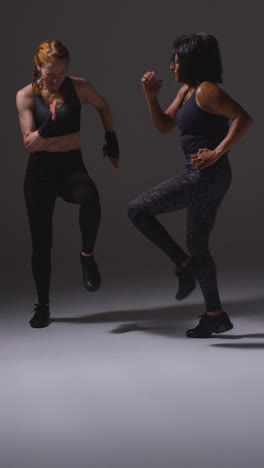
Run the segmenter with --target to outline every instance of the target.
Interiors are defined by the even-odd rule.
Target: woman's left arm
[[[106,143],[103,149],[104,156],[108,156],[111,162],[115,168],[119,168],[119,149],[115,131],[113,119],[110,107],[107,101],[97,92],[95,88],[84,79],[82,78],[71,78],[75,86],[76,91],[80,101],[83,104],[89,104],[96,108],[102,122],[105,131],[105,135]]]
[[[203,82],[197,90],[196,95],[196,100],[199,107],[208,112],[217,115],[223,116],[232,121],[230,128],[226,136],[214,150],[210,150],[207,148],[200,148],[196,155],[192,155],[192,164],[201,169],[202,169],[216,162],[221,156],[232,148],[244,135],[253,121],[249,114],[235,101],[224,91],[214,83]]]

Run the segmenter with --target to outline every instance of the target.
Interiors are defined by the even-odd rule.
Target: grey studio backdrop
[[[127,217],[127,207],[130,200],[152,186],[184,171],[184,157],[179,144],[179,133],[177,129],[166,135],[160,135],[151,122],[140,82],[142,74],[147,70],[155,70],[164,81],[159,97],[163,109],[173,100],[179,87],[174,81],[169,69],[169,58],[173,41],[179,33],[204,31],[213,33],[219,41],[224,67],[224,89],[248,111],[254,119],[254,125],[246,136],[230,153],[233,176],[233,183],[221,207],[211,242],[212,251],[218,266],[220,281],[239,281],[241,277],[251,278],[252,282],[261,277],[263,253],[263,204],[262,105],[263,91],[262,82],[263,68],[260,32],[262,28],[263,15],[256,2],[240,3],[225,0],[220,2],[200,1],[179,2],[170,0],[133,2],[109,1],[83,1],[67,2],[47,0],[43,3],[25,1],[15,5],[11,2],[5,6],[1,55],[2,65],[1,129],[2,135],[1,208],[1,243],[2,251],[1,268],[3,296],[8,301],[23,295],[28,296],[31,304],[36,296],[30,270],[31,243],[23,195],[23,181],[28,155],[23,146],[15,104],[16,91],[31,82],[33,67],[32,58],[36,46],[45,39],[58,38],[68,46],[71,56],[68,75],[85,77],[110,102],[120,146],[120,169],[116,171],[102,155],[105,134],[95,109],[84,106],[82,111],[81,140],[84,161],[99,190],[102,208],[102,219],[95,252],[103,277],[103,287],[109,287],[113,295],[120,293],[120,288],[130,288],[134,294],[147,283],[155,285],[174,284],[174,276],[169,260],[131,225]],[[64,291],[66,295],[76,288],[81,290],[81,275],[79,262],[80,238],[78,223],[78,208],[58,199],[54,215],[53,268],[51,295],[55,296],[57,291]],[[161,216],[170,233],[185,246],[185,211]]]
[[[74,1],[26,1],[2,5],[1,48],[1,207],[1,248],[0,403],[1,421],[0,438],[1,468],[213,468],[263,468],[263,342],[263,168],[262,142],[263,8],[258,2],[207,1],[135,0],[131,2],[78,0]],[[233,172],[233,183],[220,209],[211,242],[211,248],[217,263],[224,306],[234,324],[234,331],[204,340],[188,340],[184,331],[193,326],[203,309],[199,288],[181,304],[174,300],[176,285],[170,260],[131,226],[126,214],[129,201],[148,188],[185,170],[178,129],[161,136],[151,123],[140,81],[143,72],[153,68],[165,82],[159,96],[162,108],[170,103],[179,88],[169,70],[170,49],[176,35],[191,31],[212,32],[219,40],[224,66],[224,89],[246,108],[255,121],[246,137],[231,151],[230,158]],[[80,239],[77,207],[58,200],[54,215],[53,266],[51,289],[51,325],[45,329],[33,330],[28,323],[36,296],[30,268],[31,243],[23,195],[23,181],[28,155],[23,146],[15,104],[15,93],[32,80],[32,58],[36,45],[48,38],[59,38],[68,46],[71,54],[69,75],[86,77],[108,100],[112,109],[120,145],[120,169],[116,170],[102,157],[104,133],[96,110],[83,106],[81,142],[84,160],[99,189],[102,208],[102,219],[95,253],[103,276],[102,288],[95,294],[90,294],[82,287],[79,261]],[[185,212],[162,215],[162,221],[181,244],[185,246]]]

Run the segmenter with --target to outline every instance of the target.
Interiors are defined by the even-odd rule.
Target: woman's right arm
[[[33,101],[32,86],[29,85],[18,91],[16,98],[16,103],[19,116],[20,124],[25,147],[29,152],[34,153],[40,151],[54,152],[59,151],[67,151],[81,147],[79,141],[80,135],[79,131],[62,136],[55,137],[43,138],[36,129],[35,121],[33,113]],[[55,114],[56,103],[55,101],[54,110]]]
[[[34,152],[44,150],[45,144],[45,139],[41,137],[36,129],[34,117],[33,112],[33,100],[32,87],[33,86],[29,85],[24,88],[18,91],[16,97],[16,104],[19,116],[20,125],[24,143],[25,148],[30,152]]]
[[[167,133],[175,127],[176,123],[176,112],[179,106],[183,96],[184,92],[188,89],[187,85],[182,86],[173,102],[170,105],[165,111],[162,110],[157,99],[157,95],[162,85],[162,80],[156,80],[156,73],[153,71],[144,73],[141,81],[143,89],[145,93],[146,97],[151,118],[154,124],[158,130],[162,133]]]

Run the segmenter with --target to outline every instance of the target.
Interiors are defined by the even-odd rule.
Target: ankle
[[[224,310],[220,309],[216,311],[207,311],[206,313],[207,315],[215,317],[220,315],[224,312],[222,311]]]
[[[88,254],[83,251],[81,251],[81,255],[85,257],[89,257],[93,256],[93,252]]]
[[[190,256],[188,257],[180,264],[181,268],[186,268],[190,265],[191,261],[191,257]]]

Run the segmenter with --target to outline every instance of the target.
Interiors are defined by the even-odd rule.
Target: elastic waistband
[[[81,154],[81,149],[79,148],[76,149],[67,151],[47,152],[49,151],[38,151],[34,153],[30,153],[30,156],[37,157],[39,156],[37,155],[44,155],[49,156],[49,155],[54,157],[54,155],[62,156],[66,155],[67,156],[79,154]]]
[[[189,158],[190,159],[192,155],[193,155],[197,154],[198,150],[196,151],[195,151],[191,153],[187,152],[189,153],[184,153],[185,158]],[[219,159],[220,161],[220,159],[224,159],[228,156],[229,152],[227,152],[223,154]]]

